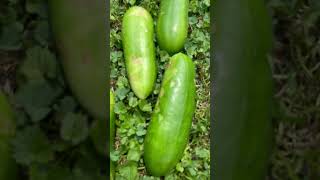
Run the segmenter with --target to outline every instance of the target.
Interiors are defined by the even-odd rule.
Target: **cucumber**
[[[96,149],[98,153],[104,156],[108,156],[107,145],[107,132],[108,134],[107,127],[107,121],[106,119],[104,120],[96,120],[93,125],[91,129],[91,138]],[[112,91],[110,89],[110,135],[109,139],[110,147],[110,152],[114,151],[115,125],[114,102],[114,96]],[[110,179],[113,180],[115,177],[115,169],[114,164],[111,160],[109,155],[109,157],[110,163],[108,167],[110,168]]]
[[[110,180],[114,180],[115,178],[115,169],[113,161],[112,163],[110,159]]]
[[[105,1],[97,0],[67,0],[49,0],[49,7],[52,32],[55,38],[57,46],[66,78],[72,92],[83,107],[96,119],[107,119],[107,110],[105,105],[107,104],[107,93],[108,91],[106,83],[108,81],[107,74],[107,63],[106,22],[106,7]]]
[[[13,180],[18,179],[18,172],[17,165],[14,160],[12,156],[12,150],[11,152],[10,142],[11,138],[15,135],[15,122],[13,112],[9,103],[5,95],[0,91],[0,168],[0,179],[3,180]]]
[[[213,134],[214,144],[213,148],[214,170],[214,179],[223,180],[254,180],[265,179],[267,170],[269,156],[272,145],[272,125],[271,114],[272,90],[272,77],[270,68],[267,58],[267,53],[271,50],[272,44],[272,30],[270,18],[267,14],[265,5],[263,0],[218,0],[215,4],[214,17],[216,24],[215,40],[214,49],[215,53],[214,70],[214,83],[215,88],[213,96],[214,117]]]
[[[144,99],[149,96],[153,89],[155,83],[156,77],[155,49],[153,39],[154,33],[153,24],[153,20],[151,16],[148,11],[141,7],[135,6],[127,10],[123,18],[122,27],[122,40],[125,59],[127,72],[130,84],[133,91],[139,99]]]
[[[115,102],[114,100],[114,96],[111,90],[110,91],[110,152],[114,151],[114,147],[115,129],[115,119],[114,106]],[[115,169],[114,164],[110,159],[110,179],[113,180],[115,177]]]
[[[105,119],[98,119],[93,122],[90,132],[90,136],[97,152],[102,155],[106,157],[108,155],[107,152],[107,132],[108,134],[107,125],[107,120]]]
[[[90,135],[97,152],[104,156],[107,156],[107,132],[108,134],[107,127],[107,120],[96,120],[93,125],[91,129],[91,133]],[[110,147],[110,152],[114,151],[115,126],[114,101],[114,96],[112,91],[110,89],[110,135],[109,139]],[[115,173],[114,164],[110,159],[110,179],[113,180],[115,176]]]
[[[188,33],[188,12],[189,0],[161,0],[160,11],[157,23],[157,38],[160,48],[167,51],[168,53],[173,54],[179,52],[184,46]]]
[[[115,129],[115,117],[114,108],[115,102],[113,93],[110,89],[110,146],[112,151],[114,147]]]
[[[182,157],[185,148],[187,144],[193,116],[195,108],[195,68],[191,59],[182,53],[180,53],[171,57],[168,67],[165,72],[160,92],[147,133],[144,144],[144,161],[148,172],[154,176],[164,176],[175,166]]]

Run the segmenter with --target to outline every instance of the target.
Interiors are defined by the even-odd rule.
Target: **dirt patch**
[[[16,87],[16,71],[18,67],[19,61],[20,58],[21,60],[22,54],[19,52],[6,52],[0,51],[0,87],[1,89],[5,89],[7,91],[13,92]]]

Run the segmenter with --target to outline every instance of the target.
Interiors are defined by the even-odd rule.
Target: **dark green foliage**
[[[1,55],[8,53],[15,53],[9,65],[16,68],[15,74],[10,76],[10,82],[16,86],[7,88],[8,93],[14,90],[11,100],[16,108],[15,112],[18,128],[16,134],[11,143],[13,148],[13,155],[14,159],[19,165],[19,171],[22,176],[21,179],[40,180],[52,180],[56,179],[67,180],[77,179],[86,180],[96,179],[101,180],[106,178],[106,170],[108,166],[105,158],[100,155],[94,147],[92,142],[88,135],[92,124],[94,120],[78,103],[66,85],[62,71],[59,57],[56,52],[51,35],[48,19],[47,1],[37,0],[5,0],[0,2],[0,49]]]

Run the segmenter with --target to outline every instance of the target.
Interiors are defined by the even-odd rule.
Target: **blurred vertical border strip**
[[[109,82],[105,84],[107,84],[107,104],[106,106],[108,115],[107,127],[108,131],[107,136],[106,142],[107,140],[108,153],[110,156],[110,141],[109,143],[110,136],[110,132],[109,134],[110,128],[110,115],[109,117],[110,111],[110,92],[109,94],[110,88],[110,67],[111,69],[110,62],[110,21],[110,0],[101,0],[102,2],[100,3],[104,6],[102,7],[106,7],[106,30],[106,55],[107,69],[106,67],[107,73],[107,82]],[[110,158],[108,158],[108,160],[107,164],[109,167],[107,170],[107,179],[110,179]]]
[[[211,125],[210,132],[210,175],[210,179],[214,179],[214,170],[215,166],[214,162],[215,162],[213,154],[214,150],[214,138],[213,133],[214,135],[213,127],[215,126],[214,115],[213,117],[214,109],[214,85],[215,87],[214,77],[215,71],[214,73],[215,67],[213,67],[215,57],[214,50],[214,46],[213,48],[214,42],[215,27],[214,18],[215,0],[210,0],[210,46],[210,127]]]

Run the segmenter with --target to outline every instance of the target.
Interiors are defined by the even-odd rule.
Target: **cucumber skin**
[[[107,146],[107,142],[105,138],[107,138],[107,134],[108,132],[106,128],[107,126],[107,120],[96,120],[93,125],[91,131],[91,137],[96,149],[101,155],[111,157],[106,153],[108,152],[106,148],[108,148]],[[111,153],[114,149],[115,127],[115,121],[114,104],[115,104],[113,92],[110,89],[110,135],[109,139],[110,147],[110,151]],[[110,180],[114,179],[115,175],[114,163],[110,160]]]
[[[189,0],[161,0],[160,11],[157,23],[157,38],[160,48],[167,51],[169,54],[173,54],[179,52],[184,46],[188,33],[188,12]]]
[[[14,160],[12,156],[12,151],[10,146],[10,142],[11,138],[15,135],[15,122],[13,112],[9,103],[5,95],[0,91],[0,128],[1,126],[0,133],[0,179],[7,180],[11,179],[13,180],[18,179],[18,170],[17,165]]]
[[[214,16],[217,28],[215,34],[215,60],[213,65],[214,69],[214,83],[215,88],[213,96],[214,110],[213,114],[215,122],[212,132],[214,143],[213,149],[214,165],[214,179],[225,180],[254,180],[265,179],[267,171],[269,157],[272,146],[272,123],[271,114],[272,92],[272,77],[270,67],[268,63],[267,54],[271,50],[272,44],[272,33],[271,22],[266,12],[266,8],[262,0],[218,0],[215,5]],[[237,17],[237,21],[234,21],[234,17]]]
[[[123,18],[122,25],[122,40],[125,59],[128,76],[131,87],[133,91],[140,99],[144,99],[151,94],[155,83],[156,77],[156,73],[155,50],[153,38],[154,36],[153,20],[151,16],[148,11],[141,7],[135,6],[127,10]]]
[[[111,150],[115,149],[114,148],[114,144],[115,132],[115,119],[114,106],[115,104],[113,92],[110,89],[110,142]]]
[[[110,161],[110,180],[114,180],[115,178],[115,170],[114,163],[111,162],[111,159]]]
[[[105,119],[98,119],[93,122],[90,133],[90,136],[95,147],[98,153],[104,156],[108,156],[107,151],[107,132],[108,134],[107,125],[107,120]]]
[[[115,121],[114,104],[115,104],[113,92],[110,89],[110,151],[111,153],[114,149],[114,145],[115,131]],[[110,159],[110,179],[113,180],[115,177],[115,169],[114,164]]]
[[[154,176],[164,176],[175,166],[182,157],[185,148],[187,144],[193,116],[195,108],[195,68],[191,59],[182,53],[180,53],[171,57],[169,65],[165,72],[160,92],[147,133],[144,144],[144,161],[148,172]]]
[[[61,59],[64,72],[69,86],[73,94],[84,108],[96,119],[107,119],[108,115],[106,107],[107,101],[107,96],[106,92],[108,92],[107,85],[108,78],[107,71],[106,35],[106,20],[105,1],[99,0],[83,0],[79,1],[75,0],[49,0],[49,12],[51,27]]]

